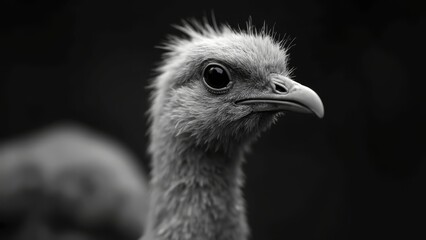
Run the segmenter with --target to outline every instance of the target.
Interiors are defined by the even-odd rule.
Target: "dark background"
[[[170,26],[191,17],[200,19],[214,11],[218,22],[228,22],[232,27],[244,26],[250,15],[259,28],[265,22],[281,35],[294,39],[295,46],[290,49],[290,67],[295,67],[295,80],[313,88],[322,97],[326,111],[325,118],[320,120],[305,115],[289,114],[283,118],[255,144],[246,164],[247,184],[245,190],[253,239],[426,239],[425,224],[426,159],[424,88],[426,25],[425,9],[420,1],[402,1],[395,3],[384,1],[243,1],[146,2],[142,1],[10,1],[0,3],[1,32],[0,53],[0,140],[5,141],[64,119],[77,121],[104,132],[121,141],[140,157],[142,166],[148,171],[146,111],[148,107],[146,86],[154,75],[152,70],[160,59],[162,51],[156,48],[170,33],[180,34]]]

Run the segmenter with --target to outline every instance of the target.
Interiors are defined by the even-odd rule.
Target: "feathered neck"
[[[260,133],[269,126],[273,118],[264,114],[256,118],[244,119],[238,126],[231,120],[221,125],[223,132],[216,129],[211,132],[213,124],[207,124],[215,118],[208,118],[217,112],[216,106],[196,105],[204,109],[210,109],[204,120],[200,120],[199,111],[188,103],[200,103],[196,94],[192,95],[182,89],[193,90],[197,88],[178,88],[197,75],[193,70],[201,68],[200,63],[213,56],[217,49],[242,41],[252,48],[267,52],[268,59],[273,56],[281,66],[286,60],[286,54],[281,42],[276,42],[265,28],[259,33],[249,23],[246,30],[235,31],[225,25],[220,27],[195,22],[178,27],[187,37],[171,37],[162,47],[166,52],[163,60],[157,70],[158,75],[152,85],[152,104],[149,112],[151,125],[150,132],[151,137],[150,152],[152,156],[151,189],[151,214],[144,240],[215,240],[219,239],[234,240],[244,240],[248,238],[248,230],[242,193],[243,178],[242,167],[244,147],[258,135],[250,133],[255,130]],[[242,59],[228,59],[232,55],[225,55],[229,61],[238,62]],[[201,57],[195,59],[194,54],[203,53]],[[206,46],[210,47],[211,51],[206,51]],[[210,133],[217,131],[215,135]]]
[[[201,239],[206,240],[220,239],[235,240],[243,240],[248,238],[248,229],[245,214],[245,208],[241,190],[243,183],[243,176],[241,167],[243,160],[242,151],[236,151],[231,154],[216,152],[208,152],[199,147],[187,147],[185,141],[173,135],[167,136],[163,133],[153,134],[150,151],[153,156],[152,167],[150,217],[144,240],[170,240],[174,239],[185,240]]]

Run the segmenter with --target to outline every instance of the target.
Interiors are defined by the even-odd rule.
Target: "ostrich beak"
[[[294,81],[287,77],[273,73],[271,81],[273,88],[272,94],[271,92],[262,93],[251,97],[237,101],[236,104],[247,105],[251,105],[254,112],[277,111],[289,111],[314,114],[321,119],[324,115],[324,109],[323,104],[320,98],[313,90]]]

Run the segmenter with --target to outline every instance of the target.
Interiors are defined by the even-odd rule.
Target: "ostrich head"
[[[219,28],[204,24],[185,24],[178,28],[186,34],[187,38],[173,38],[163,47],[168,51],[165,55],[163,63],[158,69],[159,75],[154,83],[153,105],[150,112],[152,123],[151,132],[153,136],[166,132],[186,142],[191,146],[201,146],[208,150],[216,151],[237,148],[252,140],[271,125],[283,111],[294,111],[314,114],[321,118],[324,112],[322,102],[316,93],[310,89],[290,79],[290,72],[287,67],[287,54],[282,42],[277,41],[265,31],[257,32],[249,26],[247,31],[235,31],[226,26]]]

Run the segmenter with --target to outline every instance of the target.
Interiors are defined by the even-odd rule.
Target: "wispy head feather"
[[[177,45],[183,42],[201,38],[217,37],[229,34],[238,34],[264,38],[270,38],[275,43],[279,45],[283,50],[291,48],[294,40],[285,35],[282,37],[275,32],[274,26],[270,27],[264,22],[260,29],[256,28],[251,18],[246,21],[245,28],[238,26],[234,31],[228,23],[217,24],[213,15],[211,22],[205,17],[202,22],[201,20],[193,19],[182,20],[182,24],[175,24],[171,26],[180,31],[185,36],[169,35],[166,40],[159,48],[169,51],[173,51]]]

